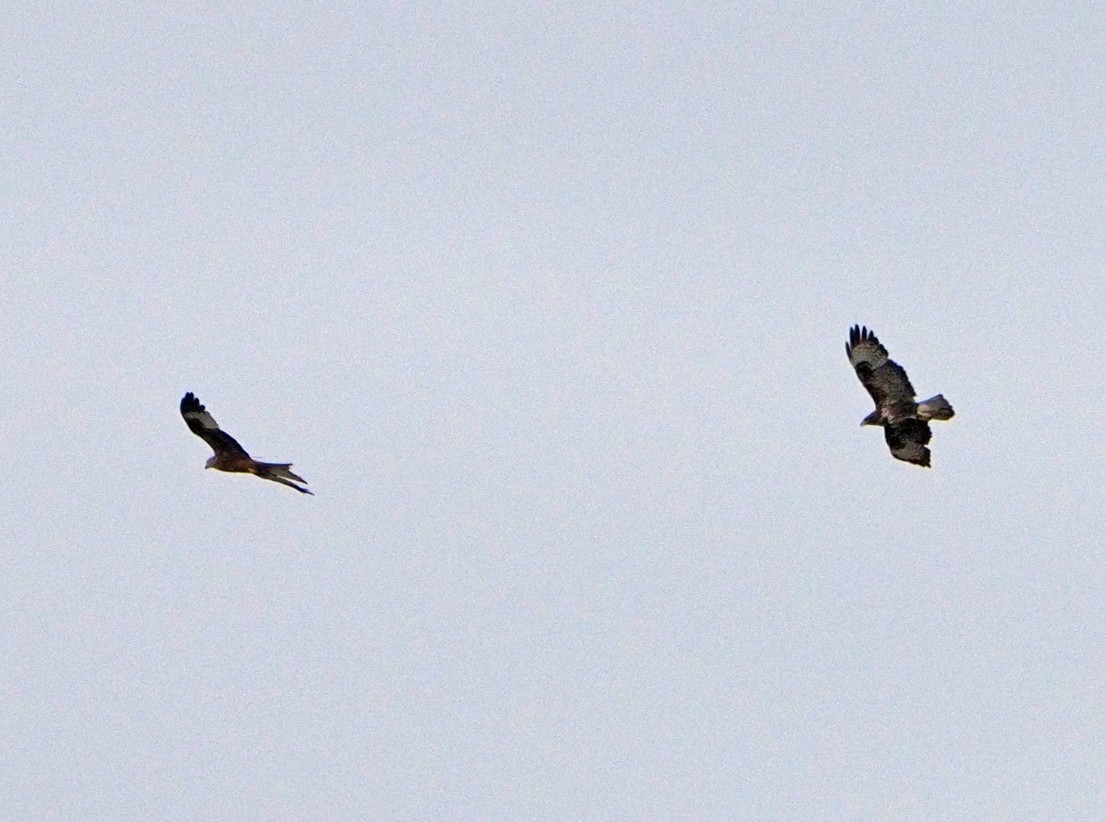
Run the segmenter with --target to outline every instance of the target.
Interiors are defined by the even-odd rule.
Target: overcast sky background
[[[324,9],[268,4],[29,4],[3,12],[0,438],[4,444],[0,594],[0,817],[15,819],[1087,819],[1106,815],[1104,459],[1106,28],[1094,3],[864,4],[712,4],[343,4]],[[843,352],[852,323],[871,325],[923,395],[945,392],[958,416],[935,426],[931,471],[892,460],[878,430],[858,426],[872,407]],[[256,458],[292,461],[318,496],[202,468],[211,451],[187,430],[176,407],[189,389]]]

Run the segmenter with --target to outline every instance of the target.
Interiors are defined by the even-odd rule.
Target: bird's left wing
[[[878,409],[912,401],[915,393],[904,369],[890,358],[886,349],[880,342],[874,333],[865,327],[854,326],[850,331],[850,337],[846,347],[848,357],[862,383],[873,399]]]
[[[908,418],[897,423],[884,425],[885,438],[890,451],[895,458],[925,467],[930,467],[930,450],[925,446],[929,443],[932,433],[927,422],[914,418]]]

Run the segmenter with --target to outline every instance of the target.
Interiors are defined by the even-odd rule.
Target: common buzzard
[[[187,392],[180,402],[180,412],[191,431],[205,441],[215,452],[207,461],[204,467],[229,472],[249,473],[294,488],[302,493],[313,495],[313,492],[294,483],[307,484],[305,480],[289,470],[292,463],[284,464],[259,462],[253,459],[234,438],[222,430],[193,393]]]
[[[889,358],[887,351],[874,334],[865,327],[855,326],[850,329],[849,341],[846,346],[847,355],[860,380],[875,402],[876,409],[863,420],[861,425],[883,426],[889,451],[895,458],[926,467],[930,467],[930,451],[926,446],[932,438],[928,420],[948,420],[954,416],[954,409],[941,394],[915,403],[915,392],[903,368]]]

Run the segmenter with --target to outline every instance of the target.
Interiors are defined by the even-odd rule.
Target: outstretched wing
[[[874,333],[865,327],[855,326],[850,329],[849,341],[846,346],[847,355],[860,380],[875,402],[878,409],[912,402],[916,394],[904,369],[888,357],[888,353]]]
[[[217,455],[224,454],[245,457],[250,457],[234,438],[221,430],[215,420],[206,410],[193,393],[187,392],[180,402],[180,412],[191,431],[205,441]]]
[[[908,418],[894,424],[884,424],[885,438],[891,453],[895,458],[925,467],[930,467],[930,451],[926,446],[931,438],[931,430],[927,422],[914,418]]]

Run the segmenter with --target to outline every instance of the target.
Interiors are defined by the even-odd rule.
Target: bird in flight
[[[904,369],[889,358],[888,353],[875,334],[865,327],[855,326],[850,329],[849,341],[846,345],[847,355],[861,382],[875,401],[876,409],[861,421],[861,425],[883,426],[889,451],[895,458],[925,467],[930,467],[930,451],[926,446],[932,438],[928,420],[950,420],[954,415],[954,409],[941,394],[919,402],[915,402],[915,392]]]
[[[312,491],[295,483],[307,484],[305,480],[289,470],[292,464],[267,463],[254,460],[233,437],[221,430],[216,422],[191,391],[183,396],[180,405],[180,412],[191,431],[205,441],[214,450],[214,455],[207,460],[205,467],[228,472],[247,473],[294,488],[302,493],[314,495]]]

